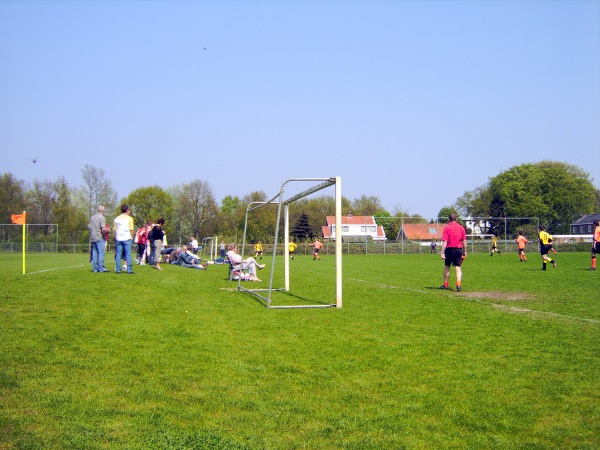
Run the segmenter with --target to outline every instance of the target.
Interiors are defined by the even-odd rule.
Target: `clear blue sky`
[[[73,187],[81,184],[81,169],[86,163],[103,169],[120,197],[137,187],[159,184],[164,188],[199,178],[211,184],[217,201],[230,194],[242,196],[258,189],[273,196],[287,178],[342,176],[343,194],[351,200],[364,194],[377,196],[390,212],[397,206],[413,214],[435,217],[440,209],[512,166],[549,159],[576,165],[590,173],[596,186],[600,186],[600,1],[433,1],[298,1],[1,1],[0,6],[0,173],[10,172],[28,182],[65,177]]]

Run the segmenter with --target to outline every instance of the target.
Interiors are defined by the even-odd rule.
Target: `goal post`
[[[272,291],[290,292],[289,227],[289,206],[294,202],[330,186],[335,186],[335,215],[337,224],[341,224],[341,177],[332,177],[330,178],[295,178],[289,179],[282,183],[279,193],[269,200],[264,202],[254,202],[247,204],[242,249],[242,260],[246,242],[248,218],[250,212],[266,205],[277,205],[277,215],[272,260],[270,271],[268,289],[248,289],[242,285],[242,279],[238,280],[238,290],[251,294],[264,301],[267,308],[305,308],[342,307],[342,240],[336,238],[335,253],[336,279],[335,304],[281,305],[271,305]],[[284,222],[284,252],[284,288],[274,288],[273,284],[277,254],[277,243],[279,239],[279,232],[280,224],[282,217]],[[284,193],[289,182],[321,182],[285,200]]]
[[[211,237],[206,237],[202,239],[201,244],[202,248],[201,253],[201,257],[204,258],[205,254],[208,254],[208,259],[213,261],[217,258],[218,242],[218,238],[215,236]]]

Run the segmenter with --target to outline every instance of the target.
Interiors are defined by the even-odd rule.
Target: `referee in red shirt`
[[[457,214],[452,212],[449,216],[449,224],[443,229],[442,238],[441,258],[445,261],[444,276],[443,284],[439,289],[450,290],[448,284],[451,264],[455,266],[456,276],[456,291],[462,291],[462,271],[461,266],[462,262],[467,255],[467,251],[466,232],[464,227],[457,222]]]

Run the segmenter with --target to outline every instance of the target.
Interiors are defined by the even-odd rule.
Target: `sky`
[[[23,181],[66,179],[73,188],[82,184],[81,170],[87,164],[103,170],[120,199],[139,187],[158,185],[165,188],[199,179],[209,184],[218,202],[227,195],[242,197],[257,190],[274,197],[287,179],[342,177],[342,194],[351,201],[365,195],[378,197],[385,208],[430,217],[505,170],[521,164],[550,160],[576,165],[589,173],[596,187],[600,186],[600,0],[454,1],[369,0],[165,1],[58,1],[0,0],[0,174],[9,172]]]

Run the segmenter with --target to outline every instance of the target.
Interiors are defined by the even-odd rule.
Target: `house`
[[[588,235],[593,234],[594,230],[593,221],[600,221],[600,214],[590,214],[582,217],[572,224],[571,225],[571,235]]]
[[[427,240],[425,241],[440,240],[442,235],[443,230],[446,225],[442,224],[434,224],[430,223],[428,224],[403,224],[397,238],[398,241],[405,240],[420,241]]]
[[[343,242],[365,242],[370,239],[381,242],[386,240],[385,232],[382,226],[377,225],[373,216],[353,216],[351,212],[346,216],[342,216],[341,235]],[[322,235],[324,240],[335,240],[337,229],[335,216],[326,216],[326,225],[322,226]]]

